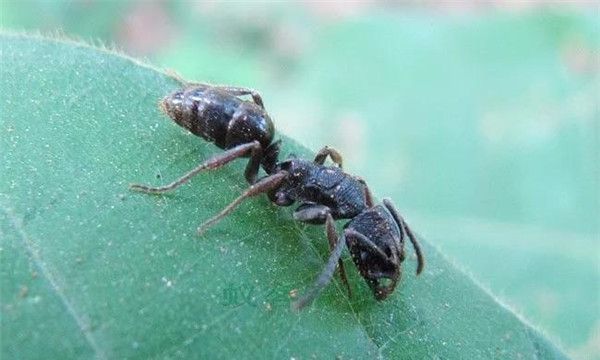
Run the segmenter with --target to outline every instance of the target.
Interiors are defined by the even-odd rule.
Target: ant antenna
[[[424,268],[424,257],[422,253],[421,248],[415,236],[412,231],[408,225],[402,217],[397,211],[389,199],[383,199],[383,203],[390,212],[396,221],[399,225],[403,234],[408,235],[416,254],[418,263],[417,265],[416,274],[419,275]]]

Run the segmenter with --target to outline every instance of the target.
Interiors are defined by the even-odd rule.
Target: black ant
[[[205,162],[170,184],[160,187],[132,184],[130,189],[147,193],[158,194],[175,189],[202,171],[216,169],[239,157],[251,156],[244,175],[251,186],[218,214],[201,225],[197,230],[200,234],[230,213],[247,198],[266,193],[274,204],[281,206],[289,206],[296,202],[300,204],[293,215],[295,220],[312,224],[324,224],[331,252],[328,262],[310,290],[293,304],[294,308],[300,309],[308,305],[331,280],[338,264],[342,280],[351,294],[341,257],[344,246],[348,247],[354,262],[377,300],[383,300],[392,293],[401,277],[401,263],[405,260],[404,245],[407,236],[414,248],[418,259],[417,276],[424,268],[424,259],[416,237],[388,199],[384,199],[382,205],[375,205],[370,191],[364,180],[346,173],[342,169],[342,156],[335,150],[327,146],[319,151],[313,161],[291,158],[278,162],[280,141],[273,142],[274,127],[264,108],[260,95],[249,89],[234,87],[217,87],[201,84],[174,93],[164,98],[160,107],[176,122],[193,133],[213,142],[227,151]],[[339,219],[351,219],[345,225],[341,240],[337,235],[334,221]],[[260,164],[268,175],[256,180]],[[254,102],[242,101],[238,96],[251,94]],[[328,156],[337,166],[323,165]]]

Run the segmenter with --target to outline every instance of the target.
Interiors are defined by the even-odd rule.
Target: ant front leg
[[[212,170],[217,169],[238,158],[245,155],[249,152],[251,153],[251,158],[246,169],[246,178],[255,179],[260,163],[260,157],[262,153],[260,143],[257,141],[240,145],[224,152],[203,163],[173,182],[164,186],[158,187],[153,187],[141,184],[131,184],[129,189],[136,191],[152,194],[159,194],[173,190],[182,185],[201,172],[207,170]]]
[[[325,286],[331,282],[337,265],[340,260],[343,249],[346,245],[345,242],[346,230],[340,240],[336,234],[335,236],[335,245],[326,264],[318,278],[314,282],[312,287],[300,298],[296,301],[292,303],[292,308],[295,310],[300,310],[310,304],[315,299]]]
[[[332,216],[328,213],[326,223],[326,232],[330,247],[330,251],[333,253],[339,240],[337,235],[334,221]],[[340,277],[347,290],[349,297],[352,297],[352,291],[348,281],[347,276],[345,270],[344,264],[341,258],[338,261]]]
[[[326,233],[330,247],[330,251],[333,251],[337,242],[337,235],[334,220],[330,212],[330,210],[327,206],[314,204],[303,204],[293,214],[295,220],[313,224],[322,224],[324,221],[326,225]],[[338,264],[341,279],[347,289],[350,298],[352,295],[352,291],[348,282],[343,261],[339,259]]]
[[[320,150],[315,157],[314,162],[319,165],[323,165],[327,157],[329,156],[334,163],[340,168],[342,168],[343,159],[341,154],[336,150],[335,149],[328,146],[326,146]]]

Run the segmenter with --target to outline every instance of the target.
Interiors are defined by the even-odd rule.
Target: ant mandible
[[[334,149],[325,146],[311,162],[293,157],[279,162],[280,141],[273,142],[274,132],[273,122],[265,111],[262,99],[256,91],[247,88],[195,84],[166,96],[160,103],[161,109],[178,124],[226,151],[201,164],[170,184],[158,187],[136,184],[129,186],[132,190],[153,194],[158,194],[173,190],[203,171],[217,169],[240,157],[250,157],[245,172],[245,178],[250,184],[249,188],[219,213],[197,228],[200,234],[230,213],[245,200],[264,193],[278,206],[289,206],[296,203],[300,203],[293,216],[295,220],[312,224],[324,224],[331,252],[328,262],[308,292],[292,304],[294,308],[300,309],[310,304],[333,277],[338,265],[342,280],[351,294],[341,257],[344,246],[348,247],[354,262],[378,301],[387,298],[394,290],[401,277],[401,263],[405,260],[404,245],[406,237],[410,240],[417,256],[417,276],[424,268],[424,258],[416,237],[388,198],[384,199],[382,205],[375,205],[370,191],[364,180],[346,173],[342,169],[342,156]],[[345,226],[340,240],[336,232],[334,221],[339,219],[350,219]],[[254,102],[244,101],[238,97],[251,94]],[[261,165],[267,175],[256,180]],[[325,166],[326,157],[330,158],[337,166]]]

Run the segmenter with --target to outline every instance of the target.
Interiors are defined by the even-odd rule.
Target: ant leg
[[[319,165],[323,165],[327,157],[328,155],[334,163],[340,168],[342,168],[343,159],[341,154],[336,150],[335,149],[328,146],[326,146],[320,150],[315,157],[314,162]]]
[[[340,259],[345,243],[345,232],[340,240],[336,242],[336,246],[331,253],[327,263],[319,276],[315,281],[310,289],[299,299],[292,303],[292,308],[297,311],[311,304],[324,287],[330,283],[333,277],[337,264]]]
[[[256,90],[248,88],[242,87],[231,86],[223,85],[213,85],[213,87],[221,89],[235,96],[239,96],[250,95],[255,103],[259,106],[264,109],[264,103],[260,94]]]
[[[385,206],[390,212],[401,229],[403,233],[407,235],[411,242],[417,256],[418,265],[417,266],[416,274],[418,275],[423,271],[425,261],[419,244],[415,236],[410,228],[391,202],[391,200],[386,198],[382,200]]]
[[[269,191],[278,188],[284,179],[288,177],[289,174],[285,171],[279,172],[261,179],[249,187],[245,192],[232,202],[219,213],[200,225],[198,229],[198,234],[200,235],[206,231],[211,226],[233,211],[234,209],[246,199]]]
[[[372,194],[369,187],[368,186],[363,178],[359,177],[354,177],[363,185],[364,189],[365,197],[366,204],[369,208],[374,206],[374,202]]]
[[[323,224],[326,222],[327,218],[331,211],[329,207],[312,203],[302,203],[296,210],[293,214],[294,220],[312,224]]]
[[[258,174],[263,155],[262,147],[259,143],[258,145],[251,148],[251,154],[245,169],[244,175],[248,183],[252,184],[256,182],[256,178]]]
[[[260,156],[261,152],[260,144],[257,140],[251,143],[242,144],[224,152],[203,163],[173,182],[164,186],[158,187],[152,187],[141,184],[131,184],[129,189],[136,191],[152,194],[160,194],[174,189],[180,186],[204,170],[211,170],[219,168],[232,161],[246,154],[250,151],[254,156]],[[258,172],[258,166],[256,166],[256,172]],[[250,162],[255,161],[251,159]]]
[[[331,252],[335,247],[337,239],[336,230],[334,220],[330,212],[330,208],[324,205],[310,204],[303,204],[294,212],[293,216],[295,220],[313,224],[322,224],[324,221],[326,225],[326,235],[328,239]],[[340,277],[347,289],[350,298],[352,295],[352,291],[348,282],[343,261],[340,259],[338,263],[340,275]]]
[[[336,231],[334,220],[330,213],[329,215],[328,213],[326,223],[326,232],[330,247],[330,251],[333,252],[335,248],[338,237]],[[340,277],[347,290],[349,297],[352,297],[352,291],[348,281],[347,276],[345,270],[344,264],[341,258],[338,261]]]

